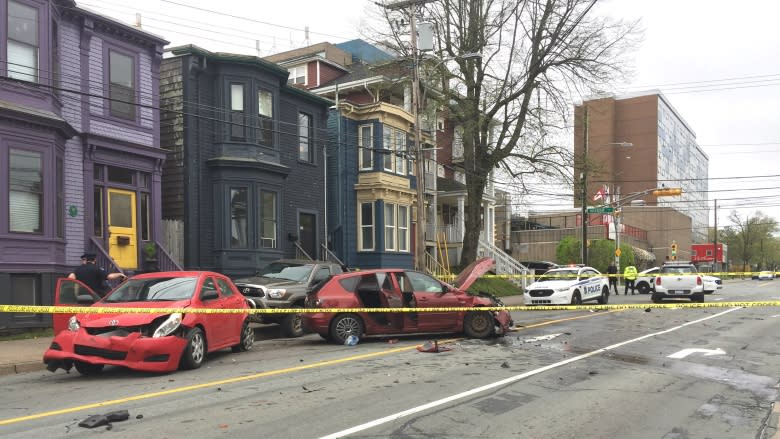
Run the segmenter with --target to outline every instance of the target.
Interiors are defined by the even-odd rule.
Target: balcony
[[[425,237],[426,240],[431,241],[441,240],[446,243],[462,243],[463,232],[456,224],[440,225],[426,224]]]

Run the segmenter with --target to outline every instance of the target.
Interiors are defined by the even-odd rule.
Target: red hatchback
[[[334,275],[313,290],[308,296],[306,302],[306,308],[382,308],[386,309],[422,307],[426,308],[479,307],[503,306],[498,299],[488,295],[475,296],[466,293],[466,289],[479,277],[493,267],[493,259],[485,258],[475,262],[462,272],[455,281],[457,288],[420,272],[402,269],[386,269],[368,270]],[[443,309],[442,312],[383,312],[303,313],[305,327],[326,339],[342,344],[351,335],[362,336],[427,333],[464,332],[468,337],[483,338],[504,334],[513,325],[509,311],[464,311],[452,312]]]
[[[121,312],[126,308],[213,309],[249,309],[246,300],[227,277],[214,272],[158,272],[133,276],[102,299],[81,282],[69,279],[59,279],[56,290],[55,301],[56,306],[87,306],[116,308],[116,313],[102,314],[54,314],[55,338],[43,356],[48,369],[52,371],[62,368],[67,371],[74,366],[82,374],[97,374],[107,365],[123,366],[132,369],[155,372],[167,372],[179,368],[192,369],[200,367],[207,353],[230,347],[236,352],[250,350],[254,342],[254,330],[250,327],[247,313],[227,314],[183,313],[179,312],[131,314]]]

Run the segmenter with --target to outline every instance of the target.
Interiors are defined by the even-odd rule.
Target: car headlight
[[[567,292],[569,289],[569,287],[560,287],[562,288],[557,288],[553,291],[558,292]]]
[[[181,323],[183,317],[183,313],[173,313],[156,329],[153,335],[153,338],[157,338],[162,337],[169,335],[178,328]]]
[[[275,299],[278,299],[283,298],[286,293],[286,289],[268,289],[268,297]]]
[[[79,330],[80,328],[80,324],[76,316],[75,315],[70,317],[68,324],[68,330],[75,332]]]

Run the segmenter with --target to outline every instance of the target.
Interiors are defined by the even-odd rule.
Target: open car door
[[[100,300],[100,296],[98,295],[83,283],[77,280],[66,278],[60,278],[57,282],[54,305],[56,306],[77,307],[85,307],[90,306]],[[69,319],[75,313],[55,313],[52,318],[53,322],[54,335],[67,328]]]

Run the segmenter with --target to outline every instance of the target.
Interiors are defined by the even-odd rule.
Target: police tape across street
[[[493,311],[542,311],[589,310],[600,311],[640,309],[718,308],[780,307],[780,301],[766,301],[746,302],[739,302],[677,303],[655,304],[570,305],[518,306],[468,307],[430,307],[400,308],[307,308],[279,309],[232,309],[156,308],[123,308],[119,309],[111,307],[49,306],[21,305],[0,305],[0,313],[72,314],[159,314],[182,313],[217,314],[278,314],[311,313],[385,313],[468,312]]]

